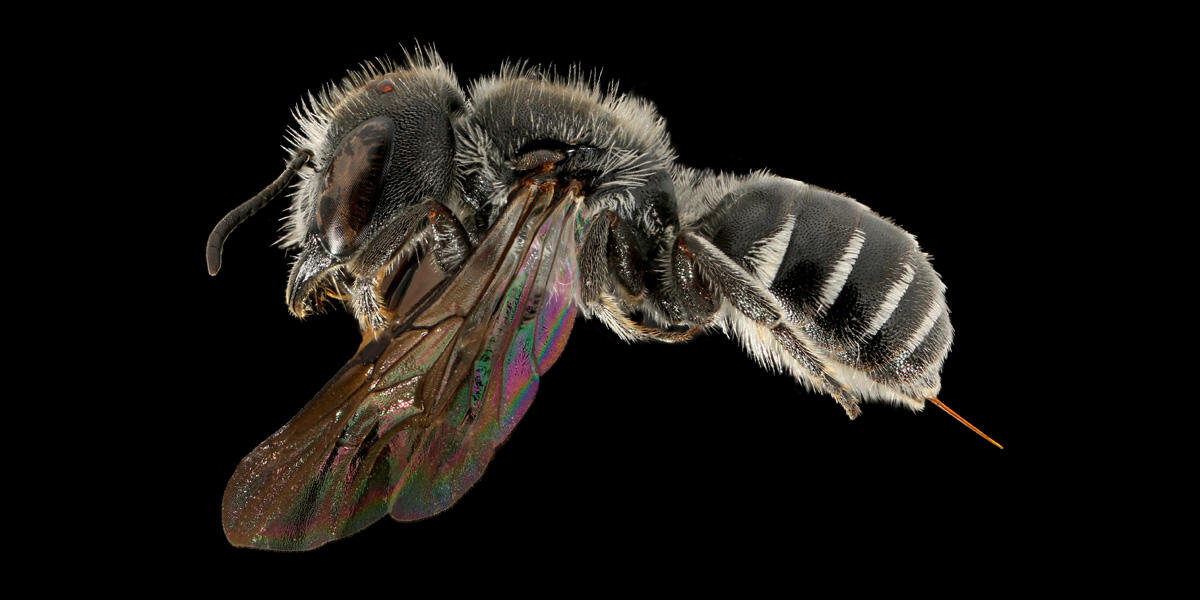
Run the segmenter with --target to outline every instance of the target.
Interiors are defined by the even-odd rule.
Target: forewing
[[[504,213],[455,277],[430,293],[431,297],[381,339],[365,342],[354,357],[293,419],[242,460],[226,488],[222,515],[227,538],[236,545],[285,550],[309,549],[360,530],[389,512],[400,521],[424,518],[450,507],[479,477],[496,450],[528,408],[541,376],[560,355],[574,321],[577,279],[575,250],[576,202],[572,195],[546,186],[539,191],[526,187],[512,194]]]

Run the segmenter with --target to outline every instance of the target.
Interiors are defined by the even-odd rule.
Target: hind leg
[[[803,332],[798,324],[790,322],[775,296],[754,276],[719,249],[709,240],[698,233],[686,232],[676,238],[671,262],[675,293],[684,297],[691,296],[690,305],[696,305],[723,299],[723,303],[713,309],[723,311],[726,323],[750,354],[766,366],[784,369],[803,381],[831,395],[842,407],[849,418],[854,419],[861,413],[858,396],[836,376],[836,368],[821,356],[814,341]]]

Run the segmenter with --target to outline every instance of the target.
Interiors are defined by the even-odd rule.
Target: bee
[[[943,283],[912,235],[849,197],[765,172],[737,176],[677,165],[665,123],[650,103],[572,72],[565,77],[522,65],[508,66],[462,90],[453,72],[433,51],[418,51],[399,64],[384,60],[363,67],[299,104],[289,139],[291,159],[275,182],[222,219],[210,235],[206,253],[210,275],[219,272],[224,241],[235,227],[281,193],[297,178],[282,244],[297,252],[284,295],[290,312],[301,318],[337,300],[356,317],[363,336],[357,353],[298,414],[240,462],[224,493],[222,525],[231,544],[278,550],[306,550],[355,533],[388,514],[401,522],[429,517],[449,508],[479,479],[493,455],[528,409],[540,381],[564,348],[577,315],[599,320],[623,340],[681,342],[707,330],[724,332],[767,369],[788,373],[811,391],[829,394],[853,420],[865,401],[887,401],[919,411],[936,397],[953,334]]]

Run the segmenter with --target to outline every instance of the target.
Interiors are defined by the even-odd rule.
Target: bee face
[[[287,304],[298,317],[306,314],[326,296],[344,296],[345,288],[354,288],[361,278],[378,278],[379,258],[391,255],[418,231],[420,206],[425,201],[444,202],[453,188],[455,143],[452,122],[466,104],[453,78],[438,68],[370,71],[356,75],[312,98],[298,114],[299,128],[292,136],[294,151],[312,153],[311,168],[300,173],[304,179],[296,193],[284,245],[302,248],[289,277]],[[399,221],[408,226],[393,227]]]

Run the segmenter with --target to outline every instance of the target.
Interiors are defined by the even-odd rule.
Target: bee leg
[[[643,261],[635,243],[632,230],[613,212],[605,210],[594,218],[586,233],[579,252],[579,262],[582,286],[580,292],[585,314],[596,317],[625,341],[653,341],[676,342],[686,340],[699,331],[697,326],[684,331],[672,331],[640,324],[630,318],[624,306],[639,300],[644,289]]]
[[[581,280],[581,300],[589,307],[600,303],[601,296],[610,292],[611,282],[605,269],[607,262],[606,255],[611,221],[606,216],[613,213],[605,211],[591,221],[578,252],[578,258]]]
[[[605,210],[603,216],[609,218],[609,234],[607,242],[607,258],[610,272],[614,274],[617,282],[628,295],[630,304],[640,302],[644,287],[644,272],[642,256],[636,244],[636,235],[630,226],[611,211]]]
[[[666,271],[663,275],[659,292],[660,304],[670,320],[674,322],[699,323],[709,323],[714,317],[720,304],[720,290],[706,273],[702,273],[700,264],[684,236],[677,236],[666,261]]]
[[[433,202],[427,214],[428,224],[430,229],[431,249],[435,260],[442,271],[446,273],[452,273],[460,266],[472,248],[469,236],[462,224],[450,210],[439,202]]]
[[[370,278],[363,278],[356,281],[351,291],[349,298],[351,309],[358,319],[361,331],[379,332],[387,325],[387,315],[382,306],[383,302],[379,295],[377,286],[372,284]]]
[[[676,239],[676,254],[687,259],[683,264],[675,260],[676,275],[681,278],[681,286],[685,280],[694,288],[706,289],[709,296],[719,296],[729,301],[732,306],[756,323],[772,328],[780,323],[783,317],[783,310],[773,296],[761,287],[757,280],[743,268],[735,263],[707,239],[693,233],[683,233]],[[696,274],[686,273],[685,268],[693,268]]]
[[[725,316],[731,328],[752,355],[765,365],[780,365],[781,354],[795,362],[800,369],[790,369],[795,376],[804,376],[835,398],[851,420],[861,414],[858,398],[847,385],[838,380],[833,368],[814,350],[816,346],[801,329],[786,319],[784,310],[772,294],[764,288],[760,281],[704,237],[688,231],[677,238],[675,253],[687,261],[674,260],[675,276],[681,289],[708,288],[708,297],[724,299],[738,314]],[[685,270],[693,264],[696,273]]]
[[[775,341],[782,346],[793,359],[797,361],[825,392],[831,395],[843,409],[849,419],[853,420],[861,414],[860,400],[847,385],[838,380],[831,367],[823,361],[811,349],[813,345],[799,329],[781,324],[771,329],[771,333]]]
[[[350,305],[364,331],[379,332],[387,326],[392,314],[384,307],[386,301],[380,288],[386,280],[385,266],[397,264],[398,255],[395,249],[398,244],[404,249],[399,253],[402,262],[413,256],[420,242],[396,240],[424,240],[439,269],[446,273],[452,272],[460,266],[472,247],[464,227],[447,207],[436,201],[410,207],[392,221],[390,225],[378,234],[367,249],[348,266],[355,279],[349,294]]]
[[[608,257],[610,233],[614,222],[620,221],[611,211],[605,210],[594,218],[587,230],[579,251],[578,259],[580,268],[581,282],[580,293],[585,312],[595,316],[625,341],[640,341],[649,338],[648,334],[628,317],[626,313],[619,305],[613,289],[613,281],[608,269],[609,261]]]

